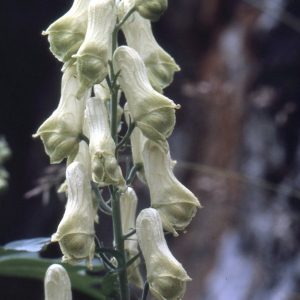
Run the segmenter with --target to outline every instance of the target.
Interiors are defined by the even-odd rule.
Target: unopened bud
[[[121,195],[120,200],[121,213],[122,225],[122,230],[124,234],[131,230],[135,229],[136,211],[137,205],[137,197],[134,191],[131,187],[128,187],[126,192]],[[138,258],[127,268],[128,280],[136,286],[141,289],[143,289],[143,281],[140,272],[139,273],[140,258]],[[136,234],[134,234],[124,241],[124,245],[126,256],[126,260],[128,261],[139,253],[138,248],[138,243]]]
[[[71,300],[72,298],[71,289],[71,285],[69,277],[66,271],[61,265],[57,264],[52,264],[47,270],[44,281],[45,299],[46,300]]]
[[[136,9],[143,18],[148,19],[152,21],[157,21],[167,8],[168,6],[168,0],[135,0],[135,5]]]

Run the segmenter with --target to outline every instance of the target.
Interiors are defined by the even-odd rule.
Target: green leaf
[[[117,273],[109,272],[104,277],[102,281],[102,291],[104,295],[115,298],[115,297],[119,296],[119,293],[117,289],[116,288],[115,282],[118,276],[118,274]]]
[[[27,239],[15,241],[9,243],[3,246],[4,249],[8,250],[8,249],[21,251],[34,252],[38,252],[46,250],[47,246],[51,243],[51,238],[49,237],[38,237],[40,238]]]
[[[14,250],[7,250],[0,246],[0,275],[3,276],[19,277],[37,279],[43,281],[46,271],[50,265],[55,263],[61,264],[59,259],[44,259],[40,258],[38,253],[22,252]],[[103,266],[98,260],[94,260],[93,267],[93,272],[89,271],[88,272],[84,263],[76,265],[62,264],[66,270],[71,281],[72,288],[95,299],[102,300],[106,299],[99,287],[102,283],[102,279],[99,275],[95,276],[94,272],[98,272],[103,270]]]

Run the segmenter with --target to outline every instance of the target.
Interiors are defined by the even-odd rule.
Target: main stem
[[[112,216],[113,224],[114,240],[117,252],[118,250],[125,258],[124,243],[122,227],[121,219],[120,198],[120,194],[118,190],[119,189],[114,186],[111,187],[112,195]],[[118,125],[117,113],[118,99],[118,89],[115,85],[111,91],[110,112],[110,118],[111,134],[114,141],[117,146],[118,143],[118,131],[117,133]],[[130,298],[129,290],[128,285],[127,272],[126,268],[118,274],[119,279],[120,295],[122,300],[129,300]],[[115,30],[112,37],[112,51],[114,52],[117,46],[117,34],[118,30]],[[115,76],[113,68],[111,62],[110,75],[111,82],[114,82]],[[118,151],[116,151],[115,155],[118,160]]]

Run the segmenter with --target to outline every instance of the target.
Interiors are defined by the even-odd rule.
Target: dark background
[[[186,235],[168,239],[171,250],[193,279],[187,286],[186,299],[229,300],[300,299],[299,213],[300,157],[299,145],[300,49],[300,2],[296,0],[283,1],[171,0],[167,12],[153,26],[154,34],[159,44],[173,56],[183,71],[175,75],[174,83],[164,91],[166,95],[183,106],[177,113],[177,125],[170,139],[172,158],[178,160],[176,174],[198,197],[204,207],[191,222]],[[29,199],[24,199],[24,194],[36,186],[35,180],[43,175],[50,163],[40,139],[34,140],[31,136],[57,106],[60,97],[61,65],[50,53],[47,38],[40,33],[71,7],[72,1],[2,1],[0,5],[1,63],[0,134],[4,135],[12,151],[12,158],[4,165],[10,174],[9,189],[0,197],[0,246],[13,240],[52,235],[63,214],[64,202],[58,198],[53,187],[50,191],[47,206],[41,194]],[[43,286],[41,282],[0,277],[0,299],[43,299]],[[98,233],[110,232],[111,222],[103,217]],[[136,190],[141,198],[147,198],[147,190],[136,181]],[[56,177],[58,169],[48,169],[48,175]],[[75,294],[73,299],[86,299],[81,295]],[[56,248],[51,255],[60,255]],[[109,238],[102,236],[108,244]]]

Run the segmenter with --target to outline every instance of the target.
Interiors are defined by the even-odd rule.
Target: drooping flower
[[[173,81],[174,73],[180,70],[179,66],[175,62],[173,58],[158,45],[153,35],[150,21],[145,19],[135,12],[125,23],[122,27],[122,30],[126,38],[127,45],[137,51],[145,63],[149,80],[153,88],[161,94],[163,89],[169,85]],[[117,7],[118,11],[118,17],[120,21],[123,18],[132,5],[130,0],[122,0]]]
[[[98,98],[94,97],[88,99],[85,114],[87,126],[89,130],[90,140],[89,148],[92,159],[92,175],[93,181],[97,182],[100,187],[103,187],[112,184],[118,186],[121,190],[125,190],[125,179],[123,178],[121,170],[115,157],[115,150],[116,146],[114,141],[111,136],[107,110],[104,103]]]
[[[181,106],[175,105],[173,101],[157,92],[153,89],[148,79],[145,66],[139,54],[132,48],[125,46],[121,46],[115,51],[113,59],[115,72],[121,69],[121,74],[118,79],[119,82],[128,102],[129,111],[132,119],[140,129],[145,137],[158,143],[164,147],[165,151],[169,150],[165,139],[170,136],[173,130],[175,123],[175,108],[179,108]]]
[[[58,60],[67,63],[65,67],[69,66],[76,61],[70,57],[77,52],[82,43],[84,39],[87,28],[88,15],[87,13],[88,7],[90,0],[75,0],[70,10],[64,15],[49,26],[47,30],[42,33],[44,35],[49,35],[48,38],[50,45],[50,50]]]
[[[159,300],[176,300],[180,299],[184,296],[186,289],[186,282],[191,280],[182,266],[173,256],[168,247],[164,237],[161,219],[159,213],[154,208],[149,208],[141,211],[137,218],[136,229],[139,244],[146,263],[147,273],[147,279],[149,283],[149,287],[152,294]]]
[[[33,137],[37,137],[40,136],[44,144],[45,150],[50,157],[50,161],[52,164],[61,162],[65,158],[71,156],[71,162],[77,154],[80,140],[79,136],[82,131],[86,99],[89,92],[87,90],[79,101],[75,96],[78,86],[76,67],[72,66],[66,70],[62,77],[61,98],[57,109],[52,114],[40,127],[37,132]]]
[[[116,22],[116,12],[114,0],[92,0],[89,5],[88,10],[88,25],[86,35],[83,43],[80,47],[76,55],[71,56],[77,59],[77,68],[80,84],[80,88],[77,93],[77,97],[81,97],[83,92],[94,85],[94,84],[101,83],[108,73],[108,60],[110,55],[109,51],[110,47],[111,36]]]
[[[61,265],[57,264],[53,264],[47,269],[44,281],[45,299],[46,300],[72,300],[71,285],[71,283],[68,275],[66,271]]]
[[[121,195],[120,200],[121,213],[122,227],[123,234],[124,234],[135,228],[136,211],[137,203],[137,197],[134,191],[131,187],[128,187],[126,192]],[[132,283],[139,288],[143,290],[143,281],[140,272],[139,273],[140,258],[137,258],[127,269],[128,281]],[[124,241],[124,246],[126,254],[126,261],[128,261],[139,253],[138,249],[138,245],[137,238],[136,234],[134,234]]]
[[[92,200],[91,187],[88,174],[87,173],[84,166],[78,162],[74,162],[68,166],[66,173],[66,178],[68,189],[68,199],[64,215],[59,225],[56,233],[52,235],[51,242],[59,242],[62,253],[64,254],[62,262],[67,262],[73,264],[80,262],[85,259],[88,268],[92,270],[92,260],[94,256],[95,250],[94,233],[95,235],[94,224],[94,213]]]
[[[163,149],[153,142],[149,140],[144,144],[143,157],[145,173],[150,192],[151,202],[151,206],[156,209],[157,209],[161,217],[163,226],[165,230],[172,232],[174,236],[178,236],[176,230],[184,230],[196,213],[197,207],[202,208],[199,202],[192,192],[190,191],[176,179],[173,173],[173,162],[170,157],[170,153],[165,153]]]

